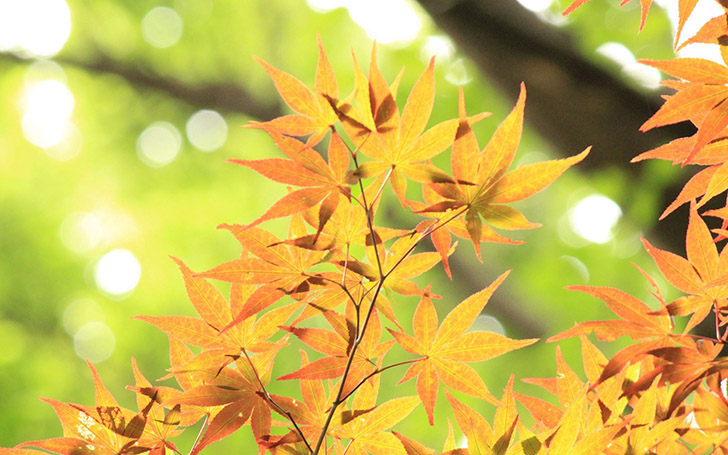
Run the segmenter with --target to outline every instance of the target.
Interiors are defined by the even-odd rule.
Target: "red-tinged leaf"
[[[585,158],[592,147],[588,147],[581,153],[568,158],[527,165],[517,169],[503,176],[483,197],[491,203],[503,203],[512,202],[524,199],[540,191],[549,185],[567,169]]]
[[[443,265],[445,271],[449,279],[452,280],[452,276],[449,263],[449,255],[453,253],[456,245],[451,245],[451,237],[449,232],[445,229],[438,229],[433,231],[430,237],[436,250],[440,255],[440,259]]]
[[[698,208],[702,207],[706,203],[714,197],[728,189],[728,164],[724,163],[719,166],[713,166],[718,168],[713,175],[705,191],[705,193],[699,202],[696,207]]]
[[[210,422],[204,434],[191,451],[189,455],[196,455],[203,449],[209,445],[226,437],[239,429],[248,419],[252,410],[252,403],[249,401],[237,401],[226,406],[220,410]]]
[[[682,291],[691,294],[698,294],[703,284],[692,265],[685,259],[673,253],[659,249],[651,245],[646,239],[641,239],[646,250],[650,254],[663,275],[673,286]]]
[[[319,111],[319,107],[318,102],[310,89],[298,79],[287,73],[273,67],[262,60],[254,56],[256,60],[266,71],[271,77],[278,92],[289,107],[295,111],[311,117],[316,117]]]
[[[459,361],[468,362],[482,361],[497,357],[507,352],[525,347],[535,343],[539,339],[531,339],[515,340],[493,332],[469,332],[453,340],[448,344],[442,346],[437,351],[439,356]]]
[[[463,88],[459,87],[459,126],[452,146],[451,161],[451,166],[453,174],[456,180],[463,180],[473,182],[478,180],[478,168],[472,164],[477,162],[479,158],[479,147],[475,136],[467,119]]]
[[[218,336],[219,332],[203,321],[199,319],[185,316],[158,316],[140,315],[133,318],[147,322],[157,327],[169,335],[174,337],[188,344],[205,348],[234,347],[227,338]]]
[[[524,112],[526,97],[526,91],[525,84],[521,83],[519,96],[515,106],[511,112],[498,127],[481,154],[478,166],[478,181],[485,182],[487,178],[494,181],[503,176],[512,163],[514,157],[519,144],[522,133]]]
[[[311,187],[329,185],[331,181],[323,177],[308,170],[299,164],[291,160],[278,158],[270,158],[258,160],[244,160],[236,159],[228,160],[228,162],[240,165],[254,170],[260,174],[276,182],[303,187]]]
[[[569,14],[575,10],[575,9],[584,4],[588,2],[590,0],[574,0],[562,13],[563,17]]]
[[[480,245],[483,233],[483,225],[478,212],[476,209],[472,208],[465,213],[465,224],[469,237],[473,244],[478,260],[482,261]]]
[[[434,82],[434,56],[427,67],[413,87],[402,112],[399,142],[401,149],[407,149],[412,142],[424,131],[430,116],[433,107],[435,91]]]
[[[321,130],[324,126],[320,120],[304,115],[293,114],[295,115],[285,115],[257,125],[258,127],[278,133],[299,137],[306,136]],[[234,162],[234,160],[229,161]]]
[[[224,405],[246,399],[251,394],[255,392],[252,390],[236,389],[225,386],[211,385],[201,385],[188,390],[173,398],[169,401],[162,404],[166,407],[171,406],[176,404],[200,406],[207,407]]]
[[[514,392],[514,395],[517,400],[524,405],[534,419],[548,428],[554,428],[558,423],[561,418],[563,412],[559,408],[548,402],[539,398],[524,395]]]
[[[705,194],[709,185],[720,166],[713,166],[706,168],[692,176],[689,181],[685,184],[677,197],[664,211],[660,216],[659,220],[663,219],[671,213],[681,205],[699,197]]]
[[[506,278],[511,271],[507,271],[494,280],[488,287],[472,295],[463,301],[454,308],[443,321],[438,330],[435,341],[435,349],[445,346],[467,331],[481,312],[494,292]]]
[[[349,346],[348,341],[333,331],[315,328],[280,327],[283,329],[292,333],[306,344],[319,352],[332,356],[345,355]]]
[[[272,282],[291,275],[292,271],[288,271],[266,261],[255,258],[242,258],[223,263],[207,271],[196,274],[195,277],[201,277],[212,278],[228,282],[250,284],[263,284]]]
[[[607,287],[575,286],[570,286],[565,289],[587,293],[604,301],[608,308],[613,311],[616,315],[625,320],[646,327],[650,327],[657,330],[660,326],[659,322],[651,315],[652,309],[637,298],[618,289]]]
[[[303,379],[316,379],[316,380],[340,378],[344,371],[347,361],[347,357],[324,357],[308,364],[304,367],[292,373],[287,374],[278,378],[278,380]]]
[[[573,327],[562,332],[547,339],[547,342],[555,342],[564,339],[582,335],[586,335],[593,332],[599,340],[611,342],[623,336],[628,336],[633,339],[636,340],[652,337],[656,334],[654,331],[646,331],[645,326],[617,319],[616,320],[598,321],[587,321],[579,323]]]
[[[728,125],[728,100],[723,99],[709,111],[699,126],[698,132],[696,134],[696,142],[686,158],[685,162],[689,161],[705,146],[711,141],[715,139]]]
[[[37,451],[32,449],[16,448],[8,448],[0,447],[0,455],[45,455],[46,452]],[[33,445],[30,443],[25,443],[25,445]],[[83,454],[78,454],[81,455]]]
[[[222,334],[241,323],[253,315],[260,313],[274,303],[281,299],[286,294],[282,291],[274,286],[262,286],[258,288],[248,297],[240,311],[232,321],[223,328],[219,333]]]
[[[648,351],[662,346],[665,341],[661,339],[645,341],[625,347],[612,357],[604,368],[598,380],[590,386],[590,390],[595,389],[598,385],[622,371],[627,365],[637,363],[645,356]]]
[[[38,448],[62,455],[94,455],[92,454],[110,455],[116,452],[92,442],[74,438],[65,437],[63,438],[54,438],[43,440],[31,441],[20,444],[17,449],[8,449],[8,454],[17,455],[28,455],[45,453],[21,448],[30,446]]]
[[[678,2],[678,22],[677,29],[675,35],[674,47],[677,47],[683,28],[688,18],[694,9],[696,5],[698,0],[682,0]]]
[[[672,124],[688,120],[709,111],[728,96],[728,88],[716,85],[692,84],[687,87],[670,96],[655,114],[651,117],[640,127],[640,131],[646,131],[656,127]]]
[[[407,455],[434,455],[433,449],[428,448],[417,441],[410,439],[399,433],[393,431],[392,434],[399,439],[402,444]]]
[[[728,19],[725,14],[708,20],[695,35],[683,42],[676,50],[678,51],[689,44],[702,43],[714,44],[718,42],[718,38],[722,36],[728,35]]]
[[[662,61],[645,59],[639,60],[639,62],[656,68],[674,77],[688,81],[697,83],[722,85],[728,83],[728,69],[724,66],[709,60],[697,58],[678,58]],[[696,0],[688,0],[688,3],[695,3]],[[683,4],[686,2],[682,1],[679,3]]]
[[[193,305],[199,316],[214,328],[219,329],[229,323],[231,318],[230,309],[225,299],[217,288],[205,279],[194,277],[194,272],[190,269],[178,258],[172,257],[172,259],[179,267],[182,272],[188,297]]]
[[[429,425],[434,426],[434,411],[440,380],[435,367],[432,362],[424,361],[426,362],[421,362],[422,368],[417,378],[416,385],[417,392],[419,397],[422,402],[428,417]]]
[[[421,183],[449,183],[454,184],[455,180],[446,173],[433,165],[414,163],[408,163],[397,168],[402,174],[408,177],[412,180]]]
[[[265,221],[288,216],[300,213],[318,204],[325,196],[331,192],[331,189],[327,187],[313,187],[300,189],[289,193],[275,203],[260,217],[247,226],[251,227],[255,226]]]

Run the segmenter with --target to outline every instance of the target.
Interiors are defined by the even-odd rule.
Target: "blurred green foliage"
[[[185,0],[169,1],[68,0],[73,24],[69,40],[55,59],[63,70],[55,69],[75,98],[71,119],[81,139],[77,156],[60,162],[26,139],[22,128],[23,100],[37,66],[34,59],[21,59],[6,51],[0,63],[0,193],[0,446],[62,435],[51,408],[36,399],[40,396],[87,404],[94,402],[91,376],[64,324],[75,329],[87,322],[104,322],[116,338],[112,356],[97,364],[104,381],[123,405],[133,408],[132,395],[123,388],[133,381],[129,357],[134,356],[149,379],[163,376],[168,365],[166,336],[156,329],[132,318],[135,314],[192,314],[180,275],[168,255],[180,257],[195,270],[203,270],[239,255],[238,245],[227,233],[214,231],[219,223],[247,223],[259,215],[286,190],[245,169],[223,162],[227,158],[257,159],[278,154],[264,133],[241,129],[255,112],[220,108],[229,131],[223,146],[209,154],[197,149],[186,138],[186,123],[200,108],[215,109],[219,100],[210,99],[207,107],[172,94],[175,84],[203,89],[217,83],[242,88],[268,109],[283,109],[265,72],[251,58],[252,53],[312,84],[317,55],[316,32],[320,33],[344,94],[352,88],[350,48],[365,67],[372,41],[343,8],[316,13],[305,2],[289,0]],[[617,169],[607,169],[587,177],[572,170],[548,190],[520,206],[530,219],[545,227],[515,235],[529,243],[523,246],[484,245],[484,265],[473,259],[472,246],[463,240],[457,253],[472,281],[484,287],[505,269],[514,269],[501,294],[509,311],[541,324],[547,337],[581,320],[610,317],[597,301],[562,289],[571,284],[611,285],[648,299],[645,282],[629,262],[633,261],[650,272],[655,269],[639,246],[640,231],[660,213],[653,195],[671,174],[655,176],[655,188],[638,192],[640,210],[618,224],[614,239],[600,245],[577,239],[569,230],[566,213],[580,198],[596,192],[616,199],[633,187]],[[622,42],[639,58],[667,58],[672,55],[669,21],[659,11],[652,14],[645,29],[638,35],[637,1],[620,10],[614,1],[599,1],[578,10],[563,25],[586,55],[618,74],[621,69],[594,52],[604,41]],[[456,116],[457,87],[447,79],[464,81],[468,112],[489,111],[495,114],[475,127],[482,147],[516,100],[504,99],[458,51],[437,59],[437,98],[431,123]],[[555,375],[553,345],[539,344],[483,364],[481,370],[492,392],[498,397],[511,371],[517,378]],[[431,36],[444,37],[419,9],[423,24],[416,40],[400,45],[380,45],[379,65],[391,81],[403,65],[407,67],[398,95],[402,102],[428,59],[423,47]],[[95,285],[94,268],[103,255],[116,248],[131,250],[141,265],[141,278],[134,290],[119,297],[103,292]],[[158,120],[175,125],[183,141],[177,158],[163,167],[150,167],[140,160],[136,149],[139,135]],[[180,40],[166,49],[147,44],[141,32],[142,19],[156,6],[173,7],[184,25]],[[63,223],[75,214],[93,214],[101,227],[100,238],[90,248],[76,252],[65,246],[61,236]],[[419,282],[434,281],[434,291],[442,296],[440,317],[468,293],[457,272],[449,283],[439,267]],[[436,421],[437,431],[426,431],[425,414],[419,409],[403,424],[402,431],[426,444],[440,448],[446,433],[445,418]],[[517,160],[539,162],[553,154],[548,145],[527,130]],[[209,453],[239,452],[247,433],[210,447]],[[298,366],[295,350],[286,350],[277,365],[281,374]],[[528,330],[501,316],[500,322],[511,337],[529,336]],[[581,371],[577,344],[566,342],[563,347],[575,370]],[[408,327],[412,310],[407,299],[397,299],[399,318]],[[392,200],[382,211],[386,225],[401,208]],[[414,393],[413,383],[386,392],[401,395]],[[195,435],[191,430],[179,447],[186,451]],[[537,393],[532,386],[518,385],[526,393]],[[395,382],[402,374],[395,371],[387,381]],[[442,399],[437,413],[448,414]],[[283,224],[270,223],[281,234]],[[147,81],[160,81],[155,89]]]

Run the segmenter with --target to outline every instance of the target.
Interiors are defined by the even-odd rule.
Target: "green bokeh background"
[[[280,104],[265,71],[250,58],[254,54],[312,85],[317,57],[316,32],[320,34],[345,94],[352,88],[350,48],[366,66],[372,41],[342,8],[327,13],[314,11],[302,0],[202,0],[152,1],[68,0],[73,24],[70,38],[57,58],[75,102],[72,118],[82,137],[81,153],[69,161],[56,161],[24,138],[21,127],[22,97],[32,59],[18,59],[7,53],[0,57],[0,202],[0,446],[7,447],[29,440],[61,436],[61,429],[50,407],[37,400],[38,396],[92,405],[93,389],[88,366],[75,352],[73,337],[63,328],[63,314],[72,302],[91,301],[85,321],[103,320],[117,340],[112,357],[96,365],[106,384],[123,405],[133,408],[133,394],[123,389],[133,381],[129,359],[134,356],[148,379],[162,377],[168,365],[167,338],[161,331],[131,317],[135,315],[193,314],[179,272],[168,256],[181,257],[193,270],[203,270],[239,255],[239,246],[228,233],[214,229],[220,223],[249,223],[285,193],[285,189],[241,167],[223,162],[228,158],[255,159],[279,155],[263,132],[241,129],[251,118],[240,112],[221,111],[229,128],[225,145],[210,154],[197,149],[185,139],[185,123],[199,108],[165,92],[84,67],[101,56],[152,77],[200,87],[219,82],[242,87],[267,107]],[[565,285],[583,284],[615,286],[647,300],[646,284],[630,261],[653,273],[655,268],[638,243],[642,231],[650,228],[660,211],[655,194],[673,177],[670,167],[655,165],[651,186],[637,191],[618,169],[605,169],[587,176],[573,169],[546,191],[518,205],[532,221],[545,225],[537,230],[513,234],[528,243],[519,247],[483,244],[484,265],[475,260],[470,244],[462,241],[456,254],[476,282],[486,285],[506,269],[514,269],[501,292],[514,311],[544,324],[547,337],[571,326],[575,321],[611,317],[596,300],[564,290]],[[606,40],[625,44],[639,58],[671,58],[670,24],[662,10],[655,6],[645,29],[637,35],[639,16],[637,1],[620,10],[613,1],[596,0],[574,13],[564,26],[587,57],[619,75],[621,69],[594,52]],[[464,87],[469,112],[494,112],[476,128],[481,148],[516,100],[503,98],[458,50],[450,57],[436,61],[437,94],[431,124],[457,115],[457,87],[447,80],[449,65],[462,57],[469,81]],[[629,192],[639,201],[617,226],[616,238],[604,244],[570,244],[562,240],[566,212],[582,197],[596,192],[620,200]],[[555,375],[554,345],[541,343],[477,366],[492,392],[498,397],[511,372],[518,378]],[[443,36],[421,11],[423,26],[417,39],[405,45],[380,45],[379,66],[390,81],[404,65],[407,69],[398,92],[401,104],[427,61],[422,50],[428,36]],[[94,285],[93,267],[104,254],[116,248],[129,249],[138,259],[143,270],[137,288],[122,298],[106,295]],[[156,120],[170,122],[182,132],[183,144],[177,159],[162,168],[150,168],[139,159],[135,147],[141,132]],[[61,223],[73,212],[95,213],[107,226],[102,242],[81,255],[65,247],[60,236]],[[143,16],[155,6],[173,7],[185,23],[180,42],[164,50],[144,42],[140,27]],[[447,432],[448,405],[440,393],[434,431],[428,427],[424,410],[418,409],[398,428],[407,435],[440,449]],[[441,318],[469,292],[456,275],[451,283],[439,267],[419,279],[420,285],[432,281],[434,291],[444,297],[438,304]],[[516,160],[519,164],[577,152],[557,153],[527,128]],[[248,429],[207,449],[207,454],[253,451]],[[296,347],[282,352],[276,372],[289,372],[298,366]],[[405,328],[410,325],[414,299],[397,298],[397,313]],[[581,372],[578,342],[562,342],[562,348],[575,370]],[[415,394],[413,383],[386,388],[381,398]],[[380,222],[386,226],[401,207],[389,197]],[[529,337],[525,329],[501,317],[507,336]],[[189,451],[196,429],[177,441],[181,451]],[[382,380],[394,385],[403,372],[392,371]],[[519,382],[516,387],[523,393],[539,393],[535,388]],[[277,393],[297,393],[295,385],[285,385]],[[282,235],[284,224],[271,222],[270,229]],[[487,415],[493,408],[470,400]]]

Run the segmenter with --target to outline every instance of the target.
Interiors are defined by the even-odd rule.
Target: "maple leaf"
[[[488,287],[464,300],[451,311],[438,328],[438,318],[432,301],[427,295],[423,296],[418,305],[413,320],[414,336],[388,329],[402,348],[411,353],[423,356],[409,368],[400,382],[417,377],[417,391],[427,413],[430,426],[434,424],[434,408],[440,381],[451,388],[475,397],[481,398],[494,404],[499,403],[489,392],[477,373],[466,363],[487,360],[534,343],[537,339],[514,340],[492,332],[466,332],[481,312],[492,294],[507,276],[508,271],[499,277]]]
[[[89,454],[93,453],[118,455],[137,454],[148,451],[152,448],[139,443],[141,437],[147,424],[147,415],[143,412],[138,414],[120,406],[104,385],[92,363],[87,363],[93,375],[95,394],[95,407],[62,402],[46,398],[41,400],[52,406],[63,427],[65,437],[26,442],[17,447],[34,447],[65,455]]]
[[[432,110],[434,99],[434,57],[414,85],[402,112],[401,118],[395,99],[395,91],[387,85],[376,63],[376,43],[372,49],[368,81],[363,75],[355,59],[356,80],[354,97],[358,107],[356,111],[343,106],[337,110],[343,126],[360,152],[373,159],[359,165],[353,174],[359,178],[375,177],[387,172],[387,179],[404,207],[407,182],[406,177],[418,182],[453,182],[452,178],[437,168],[424,162],[443,152],[450,146],[458,126],[457,120],[447,120],[425,131]],[[489,115],[484,113],[468,119],[473,123]]]
[[[341,137],[334,131],[331,137],[328,150],[329,164],[311,147],[294,139],[266,129],[277,145],[290,159],[270,158],[259,160],[247,160],[233,159],[229,162],[247,167],[276,182],[302,187],[289,193],[271,206],[264,214],[247,226],[249,228],[268,220],[301,213],[319,204],[317,230],[317,236],[337,209],[341,195],[351,197],[347,176],[349,164],[349,152]]]
[[[677,299],[666,306],[663,312],[675,316],[692,315],[683,333],[688,332],[707,317],[712,309],[720,314],[728,310],[728,251],[724,248],[719,255],[711,233],[701,216],[697,212],[697,208],[694,203],[691,208],[686,239],[687,258],[654,247],[648,241],[643,239],[643,244],[663,275],[673,286],[689,295]]]
[[[316,328],[281,327],[292,333],[304,343],[327,356],[312,362],[298,370],[280,377],[279,380],[302,379],[314,379],[318,380],[340,378],[350,364],[346,378],[346,382],[342,389],[342,396],[347,396],[366,378],[371,376],[376,370],[374,359],[383,357],[391,346],[391,342],[380,343],[381,331],[381,326],[375,309],[373,309],[369,324],[361,339],[353,359],[349,362],[352,349],[358,336],[357,329],[362,323],[355,320],[355,316],[350,315],[346,318],[333,311],[327,311],[324,315],[334,331]]]
[[[263,67],[272,79],[277,90],[284,102],[298,114],[283,116],[264,123],[253,123],[248,127],[265,129],[270,132],[294,136],[311,136],[307,142],[307,146],[312,146],[320,142],[337,118],[329,103],[329,99],[338,100],[338,85],[332,67],[324,51],[320,37],[318,37],[319,58],[316,73],[314,91],[311,90],[297,78],[268,64],[259,58],[254,57]]]
[[[241,225],[223,225],[219,228],[230,230],[244,249],[257,257],[244,257],[223,263],[205,272],[196,274],[196,276],[243,284],[266,284],[271,286],[265,289],[278,289],[286,293],[292,293],[305,292],[311,284],[311,277],[306,273],[309,268],[321,262],[325,255],[325,252],[311,250],[300,248],[294,245],[285,244],[268,231],[256,227],[252,228]],[[302,220],[295,216],[291,222],[291,236],[295,237],[307,235]],[[257,311],[264,309],[260,307]]]
[[[480,260],[480,242],[485,241],[508,243],[519,243],[498,234],[486,225],[484,221],[496,227],[509,230],[534,228],[540,226],[529,222],[518,210],[504,204],[528,198],[548,186],[567,169],[585,158],[591,148],[569,158],[532,164],[507,172],[514,158],[521,137],[526,96],[525,84],[521,84],[520,96],[513,110],[499,126],[483,150],[479,151],[477,140],[466,118],[464,96],[461,89],[459,101],[459,125],[451,156],[453,175],[457,183],[438,183],[427,185],[425,195],[426,204],[412,204],[419,212],[437,218],[453,234],[472,241],[477,255]],[[441,254],[449,249],[449,244],[442,242],[436,244]]]
[[[664,81],[663,84],[678,91],[668,98],[656,113],[641,126],[640,130],[645,131],[657,127],[689,120],[698,127],[698,132],[693,136],[679,142],[675,141],[669,151],[674,162],[679,162],[683,165],[696,163],[695,158],[712,141],[718,139],[728,125],[728,91],[725,85],[728,81],[728,68],[712,61],[694,58],[680,58],[666,61],[640,60],[641,63],[651,66],[686,82]],[[653,156],[660,157],[659,153],[639,155],[637,160]],[[704,161],[707,154],[703,153],[698,162]],[[715,147],[708,152],[716,153]]]

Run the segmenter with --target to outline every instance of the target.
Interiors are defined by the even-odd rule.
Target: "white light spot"
[[[142,132],[137,141],[137,153],[141,161],[151,167],[161,167],[170,163],[176,158],[180,151],[182,146],[182,138],[180,133],[175,126],[167,122],[155,122]]]
[[[716,1],[710,0],[699,0],[696,4],[693,10],[685,24],[681,34],[680,42],[683,42],[696,34],[699,30],[709,19],[724,14],[723,8]],[[718,45],[697,43],[686,46],[678,52],[678,57],[687,58],[702,58],[715,61],[722,64],[722,60]],[[679,18],[678,2],[663,0],[655,0],[665,10],[672,25],[673,37],[676,32]]]
[[[383,44],[407,44],[417,37],[422,26],[422,22],[417,12],[410,1],[404,0],[358,0],[349,2],[347,6],[351,17],[357,24],[361,26],[369,37]]]
[[[596,53],[601,55],[611,60],[619,66],[625,66],[634,63],[636,60],[632,52],[627,47],[620,43],[614,42],[607,42],[596,48]]]
[[[80,130],[73,122],[67,122],[65,133],[60,141],[49,147],[43,149],[46,155],[55,160],[61,162],[71,160],[80,154],[82,146],[83,140]]]
[[[455,47],[451,40],[445,36],[433,35],[427,37],[422,47],[421,54],[422,58],[427,61],[433,56],[437,56],[437,61],[441,62],[450,60],[455,51]]]
[[[574,271],[578,274],[582,283],[588,283],[590,276],[588,269],[584,263],[576,257],[565,255],[559,257]]]
[[[482,315],[482,314],[477,317],[472,326],[470,330],[479,331],[483,331],[496,333],[501,335],[505,335],[505,330],[503,326],[498,319],[492,316],[488,315]]]
[[[125,294],[132,291],[137,285],[140,279],[141,273],[141,267],[139,262],[132,252],[124,249],[115,249],[104,255],[97,263],[95,269],[95,281],[98,288],[106,293],[117,296]]]
[[[0,51],[12,51],[27,57],[50,57],[59,52],[69,37],[71,28],[70,10],[64,0],[0,0]]]
[[[24,74],[26,86],[31,86],[39,82],[51,79],[57,80],[66,83],[66,75],[64,70],[59,64],[52,60],[42,60],[37,60],[28,66]]]
[[[70,118],[74,105],[74,97],[65,84],[57,80],[45,80],[31,85],[26,89],[24,104],[24,113],[22,119],[22,127],[24,135],[28,141],[39,147],[48,148],[60,143],[64,138],[69,130]]]
[[[104,322],[89,322],[81,327],[74,336],[74,345],[76,353],[80,358],[85,359],[93,363],[99,363],[109,358],[113,353],[115,346],[115,337],[111,329]]]
[[[655,68],[638,63],[634,55],[627,47],[620,43],[614,42],[607,42],[597,48],[596,52],[612,61],[619,66],[624,74],[644,87],[653,89],[658,88],[661,78],[660,72]]]
[[[142,20],[141,26],[144,39],[150,44],[159,48],[167,48],[172,46],[178,42],[181,37],[183,30],[183,21],[177,12],[173,9],[166,7],[155,7],[146,14]]]
[[[67,216],[62,223],[59,232],[62,243],[68,248],[76,253],[81,254],[91,251],[98,246],[103,237],[103,226],[98,217],[91,213],[85,212],[76,212]]]
[[[202,151],[209,152],[213,151],[221,147],[226,142],[228,131],[228,126],[224,119],[218,112],[210,110],[200,110],[191,116],[186,125],[186,130],[187,136],[191,144]]]
[[[344,7],[346,0],[307,0],[307,3],[310,8],[317,12],[327,12],[340,7]]]
[[[612,231],[621,217],[622,212],[619,206],[612,200],[602,195],[591,195],[582,199],[573,207],[569,213],[569,222],[572,229],[577,235],[591,242],[602,244],[612,239],[613,235]]]
[[[66,307],[62,316],[62,321],[64,328],[68,334],[72,336],[77,333],[81,327],[90,322],[98,322],[103,321],[104,317],[103,309],[94,301],[90,299],[81,299],[73,302]]]
[[[445,79],[452,84],[458,86],[464,85],[470,82],[472,78],[468,73],[463,59],[457,59],[450,65],[445,75]]]
[[[518,0],[518,2],[525,8],[533,12],[539,13],[548,10],[553,4],[555,0]]]

